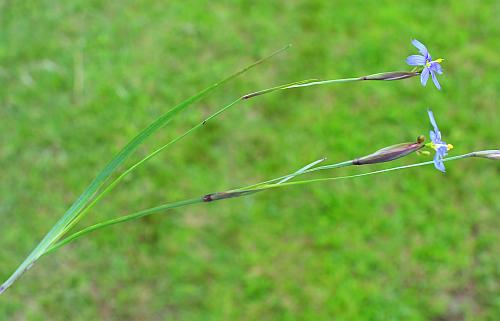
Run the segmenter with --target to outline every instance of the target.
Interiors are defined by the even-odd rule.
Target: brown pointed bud
[[[225,199],[237,197],[251,194],[257,192],[256,190],[245,190],[241,191],[236,191],[218,192],[205,195],[202,198],[204,202],[210,202]]]
[[[424,147],[425,137],[421,135],[418,137],[416,142],[410,143],[404,143],[390,146],[379,150],[369,155],[353,160],[353,165],[362,165],[379,163],[391,161],[405,156],[409,154],[419,150]]]
[[[474,157],[478,157],[490,159],[495,160],[500,160],[500,150],[483,150],[485,151],[480,151],[472,153],[473,158]]]
[[[388,81],[404,79],[409,78],[416,76],[420,74],[419,72],[406,72],[397,71],[393,72],[388,72],[375,74],[362,77],[360,78],[363,80],[381,80]]]

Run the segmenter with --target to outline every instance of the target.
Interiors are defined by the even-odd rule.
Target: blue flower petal
[[[436,62],[432,62],[431,65],[430,69],[433,71],[438,72],[436,73],[441,74],[443,73],[442,68],[440,64]]]
[[[435,168],[439,170],[444,173],[446,172],[444,164],[440,155],[436,153],[434,157],[434,164]]]
[[[438,128],[432,111],[428,108],[428,115],[431,123],[435,131],[430,130],[430,135],[431,141],[436,145],[432,146],[436,151],[435,155],[433,160],[435,168],[439,170],[444,173],[445,171],[445,167],[443,162],[443,158],[447,155],[448,151],[448,145],[441,140],[441,134]]]
[[[429,134],[430,136],[430,138],[433,143],[437,143],[438,141],[436,140],[436,136],[435,132],[431,130]]]
[[[428,115],[431,123],[434,129],[434,130],[431,135],[430,133],[431,140],[435,143],[442,143],[441,140],[441,134],[434,117],[433,113],[431,109],[428,109]]]
[[[415,39],[414,40],[413,38],[412,43],[419,51],[424,57],[428,57],[429,55],[427,48],[422,43]]]
[[[421,82],[423,86],[426,86],[427,80],[428,82],[429,74],[430,73],[428,68],[424,68],[421,73]]]
[[[428,109],[428,115],[431,123],[434,128],[435,131],[439,131],[437,124],[435,120],[435,118],[431,109]]]
[[[412,55],[408,57],[407,57],[406,61],[408,65],[413,66],[424,66],[426,61],[424,56],[420,55]]]
[[[436,153],[438,153],[441,157],[445,157],[447,155],[448,149],[448,148],[445,142],[441,142],[441,144],[445,144],[441,146],[437,149]]]
[[[430,73],[432,77],[433,82],[439,91],[440,89],[441,91],[441,87],[437,79],[436,74],[435,72],[431,70]]]

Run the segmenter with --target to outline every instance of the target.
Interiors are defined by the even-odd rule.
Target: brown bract
[[[390,146],[386,147],[375,152],[369,155],[353,160],[353,165],[362,165],[380,163],[386,162],[403,157],[420,149],[424,147],[424,142],[425,138],[423,136],[419,136],[416,142],[408,143],[403,143]]]
[[[409,78],[416,76],[420,74],[420,72],[412,72],[396,71],[394,72],[388,72],[371,75],[362,77],[362,80],[381,80],[388,81],[404,79]]]

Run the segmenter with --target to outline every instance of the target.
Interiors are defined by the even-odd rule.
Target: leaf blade
[[[222,80],[213,84],[175,106],[167,112],[158,118],[128,142],[124,148],[103,168],[87,187],[84,191],[43,238],[14,272],[0,287],[0,295],[8,288],[42,256],[52,244],[58,240],[63,234],[65,228],[92,199],[107,180],[130,155],[149,137],[155,132],[166,125],[179,113],[195,102],[199,100],[222,85],[291,47],[288,45],[234,73]]]

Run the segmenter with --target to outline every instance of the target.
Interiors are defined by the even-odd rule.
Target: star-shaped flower
[[[440,63],[444,60],[440,58],[433,61],[432,58],[427,49],[422,43],[415,39],[411,42],[419,51],[422,55],[410,55],[406,60],[407,64],[413,66],[423,66],[423,70],[421,72],[421,83],[425,87],[430,74],[436,87],[437,87],[440,91],[441,87],[437,79],[436,73],[438,74],[442,74],[442,69]]]
[[[432,125],[434,129],[430,131],[430,135],[431,143],[429,143],[429,146],[434,149],[436,153],[434,157],[434,164],[437,169],[445,173],[445,168],[444,164],[442,160],[447,154],[447,152],[453,148],[453,145],[447,143],[442,141],[441,134],[438,127],[434,117],[433,113],[429,108],[428,113]]]

